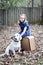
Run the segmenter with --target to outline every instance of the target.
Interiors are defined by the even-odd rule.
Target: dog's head
[[[23,38],[19,35],[21,34],[16,33],[13,37],[10,38],[17,42],[18,42]]]

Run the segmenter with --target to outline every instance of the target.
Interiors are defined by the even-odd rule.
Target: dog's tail
[[[6,54],[4,53],[2,54],[0,54],[0,57],[4,56]]]

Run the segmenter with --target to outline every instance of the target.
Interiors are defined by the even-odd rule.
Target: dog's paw
[[[20,52],[15,52],[18,54],[22,55],[24,53]]]

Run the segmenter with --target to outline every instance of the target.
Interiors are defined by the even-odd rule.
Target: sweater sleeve
[[[27,22],[25,22],[24,27],[28,27],[26,28],[29,29],[29,23]]]

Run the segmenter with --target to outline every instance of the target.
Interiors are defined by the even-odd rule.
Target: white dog
[[[0,56],[2,56],[6,54],[7,55],[9,55],[9,51],[12,51],[14,56],[15,56],[15,51],[19,50],[17,51],[20,52],[21,48],[21,42],[19,41],[23,38],[19,35],[21,34],[16,33],[12,38],[11,36],[12,41],[10,43],[7,47],[4,54],[1,54]]]

